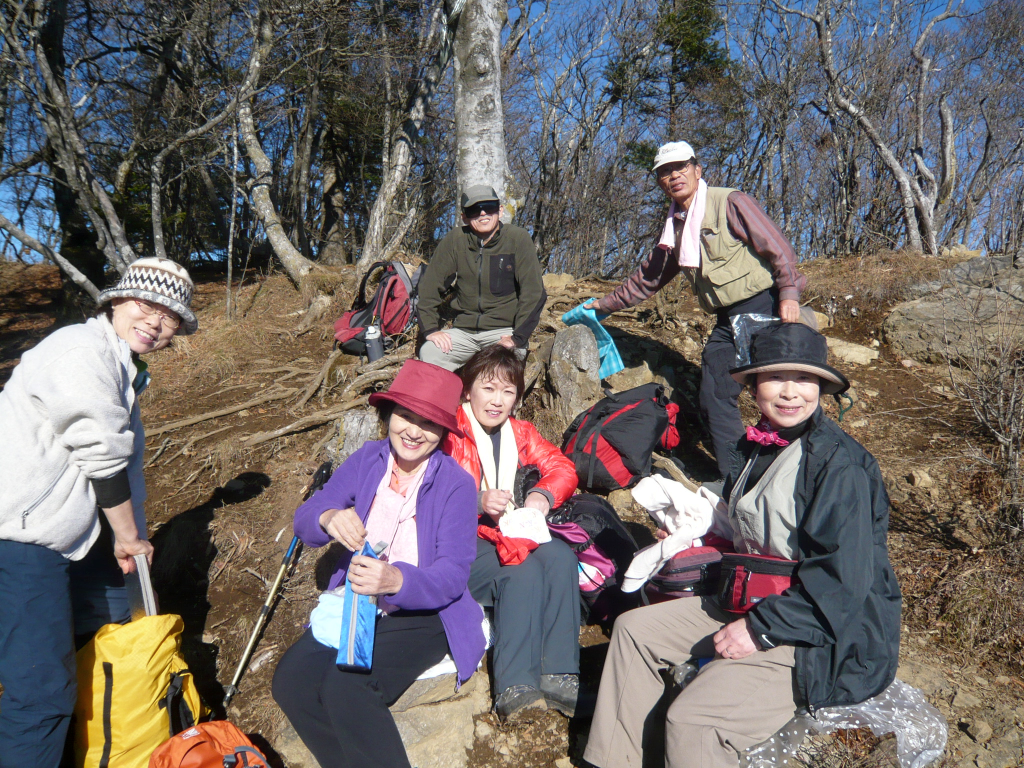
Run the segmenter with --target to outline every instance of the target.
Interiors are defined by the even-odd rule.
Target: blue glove
[[[606,329],[601,324],[601,320],[609,315],[599,314],[595,309],[586,309],[584,305],[595,299],[589,299],[575,308],[563,314],[562,321],[567,325],[582,323],[592,331],[597,341],[600,360],[601,364],[599,374],[600,378],[604,379],[624,369],[624,364],[614,342]]]

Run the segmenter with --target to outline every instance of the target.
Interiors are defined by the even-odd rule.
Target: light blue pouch
[[[568,325],[583,323],[593,332],[597,342],[601,366],[600,364],[599,378],[604,379],[624,369],[624,365],[617,347],[608,332],[600,322],[607,314],[599,314],[595,309],[586,309],[583,305],[594,299],[588,299],[575,308],[563,314],[562,321]]]
[[[372,667],[373,650],[377,615],[376,597],[372,596],[357,594],[352,590],[347,574],[341,623],[341,629],[336,664],[340,667],[357,671],[369,672]],[[376,554],[368,542],[364,542],[360,555],[377,558]]]

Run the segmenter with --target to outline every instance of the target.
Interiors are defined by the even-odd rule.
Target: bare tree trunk
[[[273,166],[264,151],[257,135],[252,113],[252,92],[259,80],[260,70],[273,45],[274,21],[271,15],[261,11],[257,24],[256,36],[249,62],[247,75],[242,92],[247,95],[239,104],[239,123],[246,150],[254,166],[255,176],[248,182],[254,209],[263,225],[272,248],[290,279],[297,285],[314,266],[313,262],[302,255],[290,240],[282,225],[271,196],[270,189],[273,179]]]
[[[501,83],[500,36],[507,17],[506,0],[467,0],[458,28],[455,45],[455,123],[458,156],[456,162],[458,189],[481,184],[491,186],[502,200],[505,196],[506,160]]]
[[[457,11],[450,16],[440,18],[439,25],[441,30],[439,46],[431,61],[425,68],[420,79],[411,85],[407,105],[406,118],[393,140],[388,154],[389,166],[370,214],[363,251],[357,264],[357,271],[361,274],[373,263],[381,258],[385,247],[385,225],[395,199],[405,183],[411,167],[413,154],[431,100],[452,56],[453,48],[451,42],[460,17]]]
[[[323,143],[322,177],[322,188],[323,192],[322,209],[321,243],[319,250],[319,262],[324,265],[337,266],[348,263],[348,256],[344,241],[345,232],[344,223],[344,197],[338,159],[336,154],[333,135],[329,131]]]

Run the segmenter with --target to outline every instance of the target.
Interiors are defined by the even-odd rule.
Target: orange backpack
[[[269,768],[266,758],[255,747],[242,731],[229,721],[212,721],[189,728],[173,736],[158,747],[150,758],[149,768],[241,768],[248,766],[259,768]]]

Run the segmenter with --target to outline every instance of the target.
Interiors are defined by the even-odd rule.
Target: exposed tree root
[[[368,401],[368,397],[362,397],[321,413],[305,417],[278,429],[265,432],[257,433],[240,442],[242,448],[250,448],[268,441],[326,423],[333,420],[350,409],[366,405]]]

